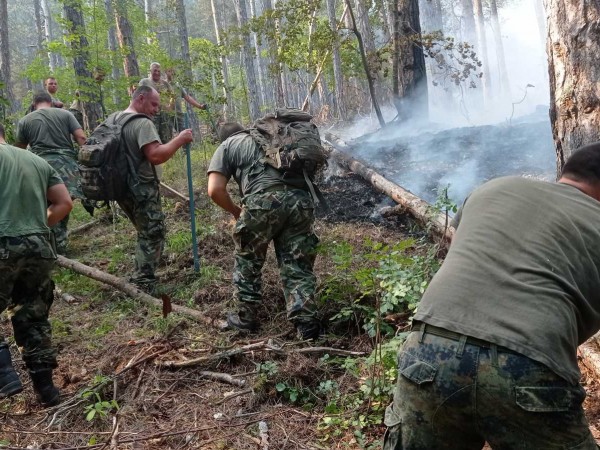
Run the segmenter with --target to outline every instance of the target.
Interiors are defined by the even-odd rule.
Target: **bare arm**
[[[208,179],[208,194],[215,204],[216,204],[233,215],[237,219],[239,218],[242,208],[234,203],[226,189],[229,178],[218,172],[210,172]]]
[[[86,142],[87,138],[83,130],[84,129],[78,128],[72,134],[77,143],[81,146],[82,145]]]
[[[191,105],[199,109],[205,110],[206,108],[206,104],[200,103],[193,97],[191,95],[187,94],[183,96],[184,100],[187,102]]]
[[[170,141],[164,144],[161,144],[157,141],[152,142],[143,146],[142,150],[145,156],[151,164],[158,165],[168,161],[179,148],[188,143],[193,141],[192,131],[190,128],[182,131]]]
[[[47,220],[49,226],[53,226],[67,216],[72,209],[73,203],[65,184],[57,184],[48,188],[46,195],[47,195],[47,199],[50,204],[47,210]]]

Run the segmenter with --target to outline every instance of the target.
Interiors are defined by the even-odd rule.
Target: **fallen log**
[[[153,307],[163,308],[163,301],[144,292],[134,285],[120,278],[97,269],[59,255],[57,261],[57,265],[61,267],[70,269],[78,273],[103,283],[109,285],[135,299]],[[173,311],[202,323],[217,327],[224,326],[223,321],[216,321],[205,316],[202,312],[181,305],[171,304]]]
[[[80,233],[87,230],[91,228],[97,224],[102,220],[100,219],[95,219],[91,221],[68,231],[68,236],[71,236],[75,234]]]
[[[388,195],[397,203],[403,206],[417,221],[423,225],[435,236],[441,239],[443,245],[448,245],[453,235],[454,230],[449,225],[449,219],[446,214],[441,214],[433,211],[432,206],[417,196],[388,180],[373,169],[365,164],[353,158],[343,151],[350,148],[345,142],[330,133],[325,133],[325,139],[333,148],[330,158],[332,158],[342,166],[362,177],[369,182],[378,190]]]
[[[161,180],[160,185],[160,186],[169,192],[183,200],[189,203],[190,199],[186,196],[173,188],[167,185],[163,182]]]

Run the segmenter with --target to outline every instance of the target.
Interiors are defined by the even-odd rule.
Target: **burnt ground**
[[[261,312],[262,328],[257,335],[241,335],[174,314],[164,318],[158,310],[131,299],[116,290],[63,269],[55,276],[60,288],[51,313],[55,343],[59,349],[59,365],[54,380],[61,390],[62,405],[45,411],[36,404],[29,382],[22,394],[0,402],[0,443],[8,448],[79,449],[255,449],[262,448],[258,421],[268,424],[269,449],[376,449],[384,430],[380,423],[356,427],[352,423],[361,411],[340,410],[341,424],[332,429],[322,426],[326,408],[335,400],[340,404],[358,391],[360,382],[370,375],[362,370],[356,373],[337,364],[330,364],[319,354],[291,352],[312,346],[298,341],[284,315],[273,251],[269,252],[263,279],[264,306]],[[233,245],[229,236],[231,220],[199,194],[199,205],[205,225],[200,232],[201,278],[192,273],[190,251],[175,251],[177,241],[172,237],[159,274],[172,301],[204,312],[208,319],[220,319],[230,304],[232,293],[230,279]],[[380,214],[381,208],[389,205],[387,198],[355,175],[338,172],[320,184],[332,211],[318,211],[317,230],[323,242],[347,241],[358,251],[365,239],[391,244],[410,237],[421,238],[424,234],[406,215]],[[135,234],[126,220],[103,220],[83,234],[72,236],[72,258],[122,277],[131,270],[131,256]],[[367,353],[373,349],[373,340],[355,330],[338,331],[326,335],[319,345]],[[600,385],[584,371],[583,381],[589,395],[585,406],[593,427],[600,425]],[[186,216],[177,200],[167,198],[164,203],[171,236],[184,235]],[[303,403],[290,401],[291,389],[316,391],[323,380],[334,380],[338,390],[325,399],[307,398]],[[337,270],[326,254],[317,258],[316,271],[322,282]],[[15,365],[24,381],[29,381],[15,346],[11,345]],[[4,314],[0,319],[0,334],[11,335],[9,322]],[[105,407],[89,399],[116,400],[120,409]],[[210,380],[204,370],[230,376],[225,382]],[[85,417],[94,406],[100,411],[92,421]],[[409,251],[420,253],[428,243],[421,242]],[[231,350],[229,358],[210,358]],[[245,346],[251,349],[243,353],[232,352]],[[167,368],[168,363],[191,367]],[[281,383],[288,387],[280,392]]]

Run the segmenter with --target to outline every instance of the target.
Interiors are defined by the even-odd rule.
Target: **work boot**
[[[33,383],[34,392],[39,403],[44,407],[56,406],[60,401],[60,394],[58,389],[54,386],[52,378],[52,369],[41,369],[39,370],[30,370],[29,373]]]
[[[258,330],[258,322],[255,318],[254,310],[250,307],[242,306],[237,313],[228,313],[227,318],[227,323],[229,328],[234,330],[250,332],[254,332]]]
[[[319,338],[320,334],[320,326],[319,322],[315,320],[316,321],[299,321],[295,323],[295,327],[297,331],[298,338],[304,340],[315,340]]]
[[[12,365],[11,356],[7,344],[3,342],[4,343],[0,343],[0,399],[10,397],[22,391],[23,390],[23,386],[18,375]]]

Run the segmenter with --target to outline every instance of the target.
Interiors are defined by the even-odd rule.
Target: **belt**
[[[437,336],[446,338],[452,340],[459,341],[465,337],[466,337],[466,344],[475,345],[484,348],[492,348],[492,346],[496,347],[500,350],[509,352],[513,352],[510,350],[487,341],[458,333],[422,322],[415,322],[411,327],[411,331],[426,333]]]
[[[276,185],[268,187],[256,192],[257,193],[261,193],[281,191],[301,190],[305,191],[305,189],[300,188],[285,184],[280,184],[282,185]]]

